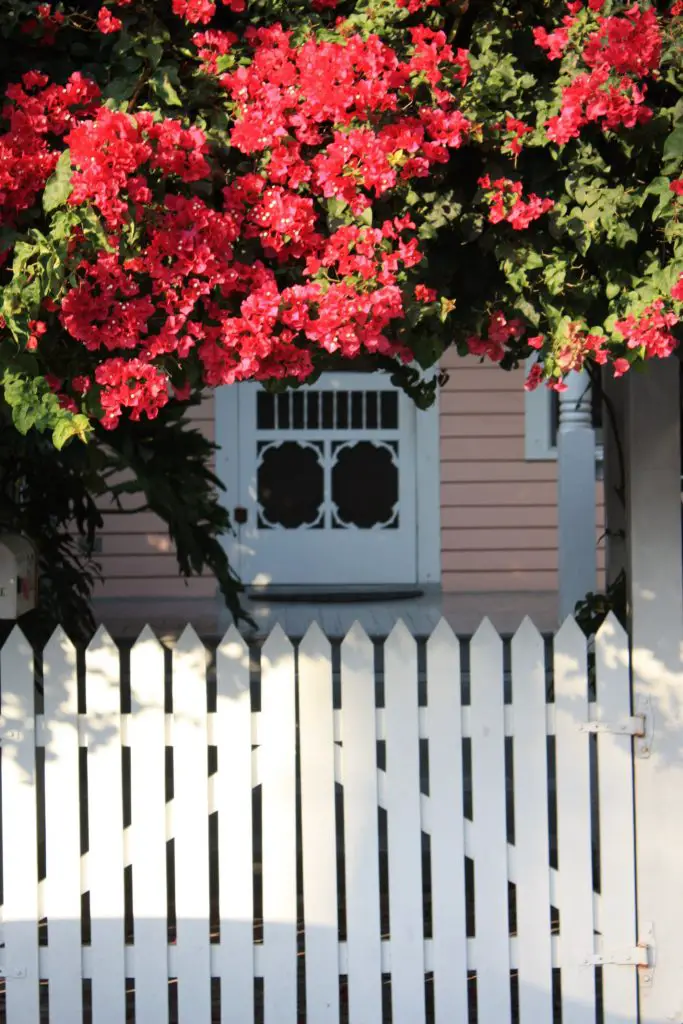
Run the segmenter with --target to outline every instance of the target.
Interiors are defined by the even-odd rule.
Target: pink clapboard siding
[[[553,591],[557,589],[557,484],[556,461],[525,461],[524,371],[504,372],[494,365],[459,357],[454,351],[442,364],[450,378],[440,395],[441,463],[442,584],[445,592],[492,591]],[[596,484],[596,539],[603,533],[603,503],[602,484]],[[599,547],[599,573],[602,569],[603,553]]]

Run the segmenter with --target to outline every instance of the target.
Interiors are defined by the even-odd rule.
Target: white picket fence
[[[620,625],[610,618],[596,639],[594,685],[585,638],[570,620],[554,638],[552,656],[532,623],[523,623],[504,659],[504,643],[488,621],[463,645],[443,621],[422,648],[401,623],[381,646],[355,626],[336,651],[315,625],[296,646],[277,628],[257,651],[231,629],[212,658],[189,626],[169,655],[147,628],[131,650],[129,667],[104,629],[96,634],[81,665],[66,635],[57,631],[42,655],[44,700],[36,712],[33,653],[17,629],[1,651],[2,973],[5,979],[0,1015],[3,1024],[124,1024],[210,1024],[346,1024],[492,1024],[595,1023],[624,1024],[638,1019],[628,643]],[[622,732],[598,731],[593,722],[615,724]]]

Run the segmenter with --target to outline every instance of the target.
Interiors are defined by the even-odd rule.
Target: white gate
[[[170,654],[147,629],[122,657],[104,629],[86,651],[84,672],[68,639],[59,631],[44,651],[40,690],[36,690],[32,651],[16,629],[1,654],[2,989],[0,1014],[3,1024],[124,1024],[254,1024],[461,1024],[625,1023],[637,1020],[637,973],[645,985],[653,978],[646,948],[636,946],[632,748],[640,720],[631,717],[627,637],[611,618],[597,636],[593,654],[575,623],[568,620],[550,645],[527,620],[509,644],[485,621],[471,640],[460,643],[443,621],[428,640],[417,642],[400,622],[385,643],[372,642],[357,625],[340,644],[331,644],[315,625],[296,646],[277,628],[258,651],[231,630],[212,657],[189,626]]]

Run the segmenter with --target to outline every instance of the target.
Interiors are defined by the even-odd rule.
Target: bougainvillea
[[[457,0],[270,0],[110,0],[36,4],[20,0],[0,20],[6,43],[0,149],[0,368],[18,428],[53,428],[55,443],[89,435],[93,422],[112,430],[124,419],[155,418],[169,402],[182,402],[201,389],[253,378],[287,387],[351,358],[390,372],[421,401],[429,402],[435,384],[422,378],[449,345],[511,368],[533,355],[538,359],[526,385],[561,387],[564,374],[587,364],[612,364],[618,376],[639,360],[670,355],[677,347],[683,310],[683,8],[642,0],[552,0],[467,4]]]

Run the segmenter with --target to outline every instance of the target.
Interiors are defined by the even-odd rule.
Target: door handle
[[[234,520],[237,525],[243,525],[247,523],[248,517],[248,512],[246,508],[241,506],[239,506],[234,509]]]

